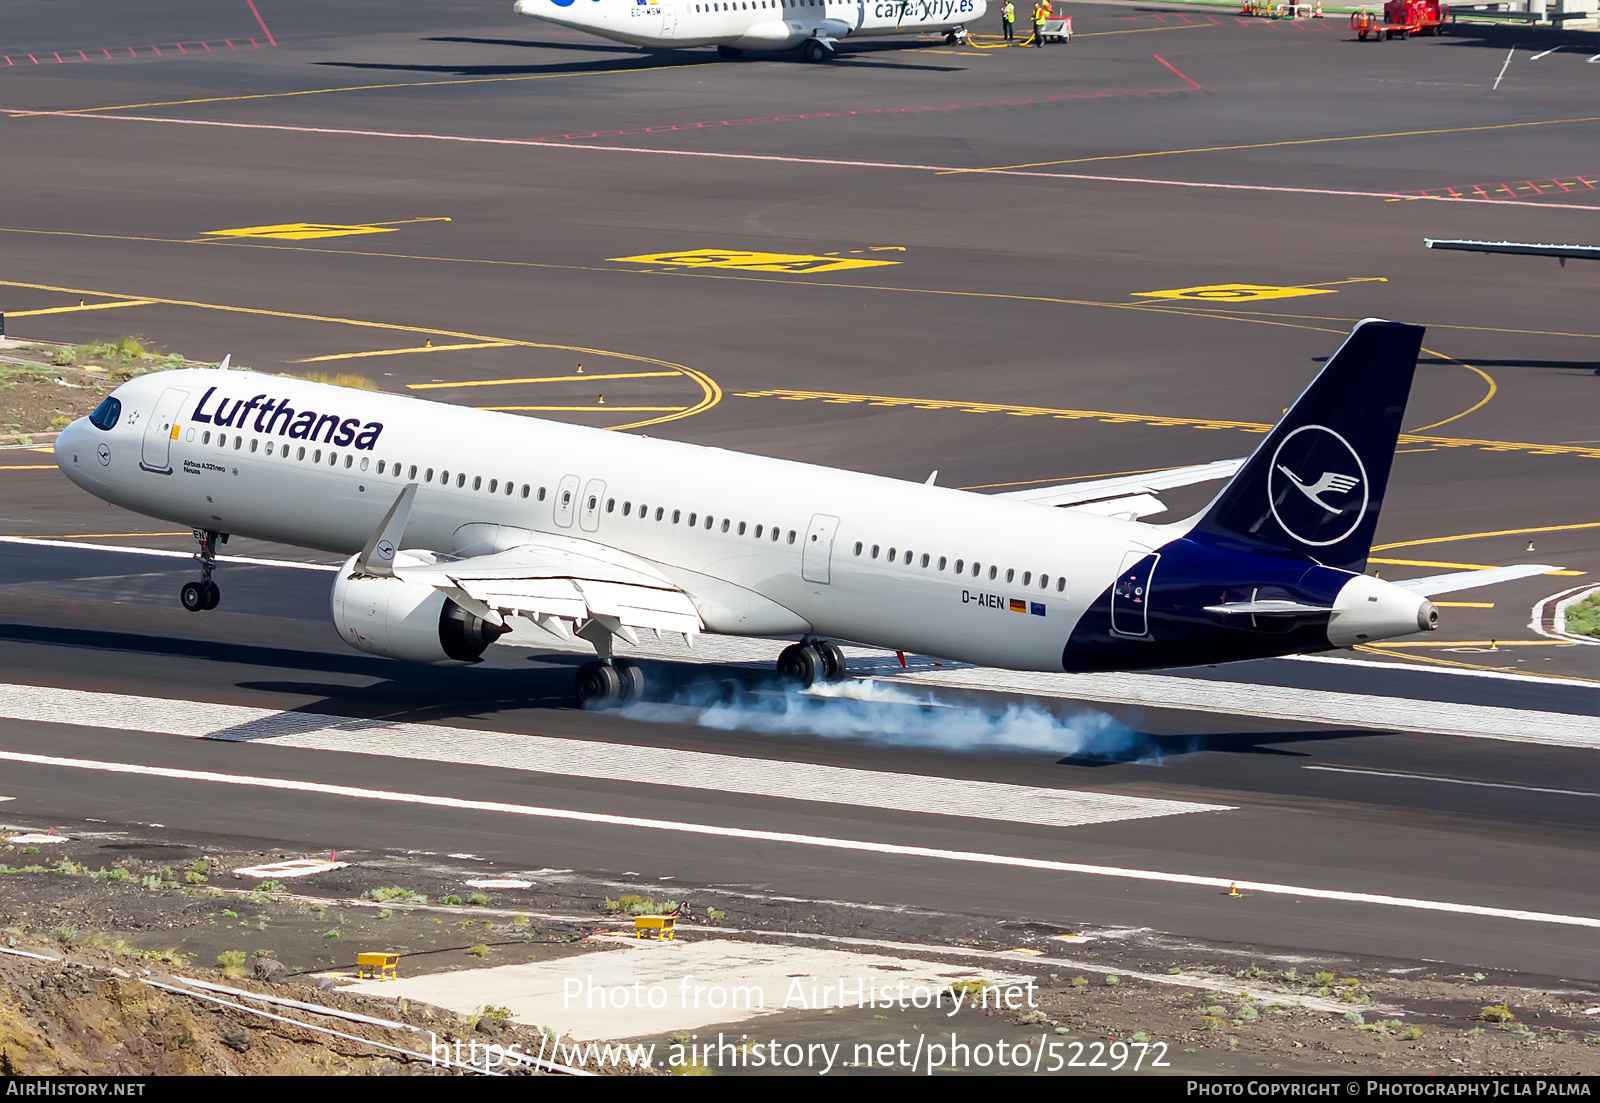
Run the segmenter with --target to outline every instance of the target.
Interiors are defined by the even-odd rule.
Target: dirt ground
[[[466,881],[512,875],[465,856],[382,853],[311,854],[263,849],[241,840],[175,838],[159,827],[121,832],[84,824],[53,827],[71,841],[0,844],[0,949],[0,1066],[16,1073],[450,1072],[426,1057],[429,1036],[538,1051],[548,1040],[541,1024],[504,1021],[493,1007],[468,1015],[338,990],[334,977],[354,975],[357,951],[399,952],[402,976],[616,951],[589,936],[631,927],[614,900],[630,892],[685,905],[680,936],[792,941],[849,949],[853,938],[908,957],[942,953],[993,967],[1003,953],[1007,972],[1034,975],[1040,996],[1035,1009],[963,1011],[961,1036],[976,1043],[1059,1041],[1062,1055],[1109,1072],[1114,1041],[1162,1054],[1170,1073],[1600,1074],[1599,988],[1547,978],[1469,974],[1433,963],[1286,956],[1253,947],[1180,944],[1146,932],[1088,931],[1088,940],[1057,926],[908,910],[894,911],[741,894],[591,880],[562,871],[515,871],[535,883],[527,888],[474,890]],[[745,1024],[737,1033],[752,1045],[779,1032],[786,1042],[843,1042],[845,1072],[856,1047],[925,1035],[931,1042],[950,1027],[913,1008],[848,1008],[782,1013]],[[351,1035],[343,1038],[152,986],[196,979],[408,1024],[422,1034],[258,1003],[250,1007]],[[231,870],[264,862],[331,857],[347,865],[302,879],[241,877]],[[18,823],[0,829],[0,838],[49,828]],[[677,1032],[652,1039],[662,1052],[688,1037]],[[696,1069],[721,1074],[773,1070],[725,1066]]]

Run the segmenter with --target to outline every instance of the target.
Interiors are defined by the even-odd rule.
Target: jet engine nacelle
[[[1364,575],[1354,575],[1339,591],[1334,602],[1327,630],[1329,642],[1338,647],[1348,647],[1367,642],[1438,629],[1438,612],[1433,603],[1425,597],[1386,581]]]
[[[332,619],[342,639],[352,647],[368,653],[415,662],[438,663],[470,663],[479,661],[487,646],[509,629],[491,624],[463,608],[434,587],[409,583],[393,577],[355,577],[353,555],[341,568],[332,590]],[[396,557],[395,566],[421,565],[424,561],[401,551]]]

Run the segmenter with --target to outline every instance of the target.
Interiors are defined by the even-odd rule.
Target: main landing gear
[[[215,566],[216,547],[219,541],[226,543],[227,535],[213,530],[195,530],[194,535],[200,547],[195,555],[201,566],[201,578],[198,582],[192,581],[185,584],[180,591],[180,600],[186,610],[194,612],[216,609],[220,600],[220,589],[211,579]]]
[[[578,669],[574,683],[574,692],[581,707],[604,708],[633,702],[642,699],[646,686],[644,671],[634,662],[627,659],[614,658],[588,662]]]
[[[805,41],[801,47],[801,58],[808,63],[818,64],[832,60],[834,53],[833,49],[827,44],[814,38]]]
[[[806,640],[783,649],[777,661],[776,672],[783,680],[809,687],[819,680],[828,681],[839,681],[846,675],[846,661],[842,651],[837,644],[825,641]]]

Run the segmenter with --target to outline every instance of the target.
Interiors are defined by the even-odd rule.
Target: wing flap
[[[703,630],[703,623],[690,597],[647,561],[592,542],[553,534],[539,534],[534,541],[497,553],[398,569],[397,574],[406,582],[430,585],[453,595],[461,595],[501,616],[523,616],[545,625],[553,618],[572,623],[574,630],[593,620],[614,633],[630,636],[630,629],[641,628],[695,635]]]

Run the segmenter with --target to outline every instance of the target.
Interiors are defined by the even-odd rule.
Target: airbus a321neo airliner
[[[418,662],[476,662],[514,618],[525,618],[530,636],[595,650],[574,683],[581,702],[632,700],[645,691],[642,669],[612,654],[616,637],[637,644],[639,630],[796,638],[777,661],[780,674],[804,684],[845,673],[838,640],[1026,671],[1104,671],[1209,663],[1332,649],[1435,629],[1438,615],[1428,596],[1556,569],[1529,564],[1390,583],[1364,573],[1424,330],[1387,321],[1362,321],[1248,460],[989,496],[759,456],[242,371],[203,369],[148,374],[125,383],[57,438],[56,462],[73,482],[106,501],[197,530],[201,578],[181,588],[186,609],[216,608],[216,546],[230,532],[348,555],[332,588],[332,620],[346,644],[369,653]],[[1163,508],[1150,491],[1233,474],[1231,481],[1197,517],[1160,526],[1135,519]]]
[[[831,59],[841,38],[944,32],[948,38],[965,40],[967,23],[979,20],[987,11],[987,0],[720,0],[700,3],[683,0],[517,0],[514,9],[517,13],[636,46],[660,48],[716,46],[722,56],[739,57],[744,51],[765,52],[799,49],[801,58],[812,63]]]

